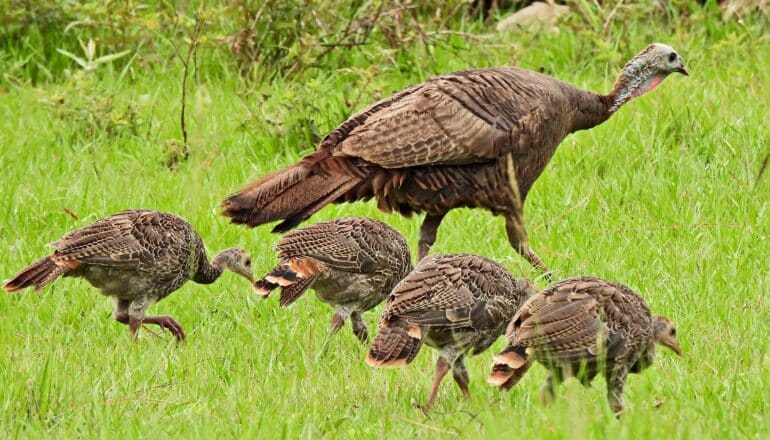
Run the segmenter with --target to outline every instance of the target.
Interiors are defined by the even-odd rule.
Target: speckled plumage
[[[265,298],[273,288],[281,287],[281,306],[290,305],[310,287],[314,290],[320,300],[332,306],[334,314],[329,330],[334,334],[350,318],[354,332],[363,343],[367,340],[367,330],[361,314],[375,307],[383,301],[395,286],[412,268],[410,253],[407,243],[398,231],[384,223],[373,219],[355,217],[317,223],[286,234],[276,247],[280,263],[266,277],[255,284],[255,290]]]
[[[530,282],[524,279],[516,279],[503,267],[491,260],[470,254],[434,254],[423,259],[414,270],[398,284],[390,296],[382,312],[379,332],[369,351],[367,364],[377,367],[394,367],[408,364],[414,359],[423,343],[440,350],[436,376],[426,408],[433,404],[442,377],[451,369],[456,382],[464,394],[468,393],[468,376],[463,360],[466,354],[479,354],[488,348],[504,331],[506,325],[523,302],[536,291]]]
[[[576,377],[587,387],[598,373],[604,374],[607,380],[608,398],[614,410],[618,413],[622,408],[622,392],[628,372],[640,372],[653,363],[656,341],[680,353],[673,323],[662,317],[653,317],[644,300],[630,289],[620,284],[591,277],[580,277],[565,280],[555,284],[529,299],[516,314],[508,327],[506,335],[510,344],[496,359],[488,382],[508,389],[518,382],[534,361],[538,361],[550,370],[543,396],[546,401],[553,397],[554,381],[560,382],[569,377]]]
[[[133,334],[144,323],[152,323],[172,331],[179,340],[184,339],[184,331],[171,317],[149,317],[144,315],[149,305],[164,298],[190,280],[203,284],[213,283],[226,268],[250,279],[250,256],[242,250],[233,248],[221,252],[209,264],[201,238],[186,220],[171,214],[147,210],[127,210],[99,220],[87,226],[69,233],[50,245],[55,250],[52,254],[25,268],[4,285],[4,289],[10,292],[34,286],[36,290],[40,290],[59,276],[84,278],[103,294],[114,298],[116,303],[114,315],[119,322],[129,324]]]
[[[523,204],[532,186],[547,164],[561,141],[569,134],[602,123],[623,103],[651,88],[648,79],[622,74],[612,94],[600,95],[585,91],[546,75],[518,68],[503,67],[462,71],[439,76],[395,94],[354,115],[325,137],[316,151],[289,168],[261,179],[224,201],[224,214],[234,222],[255,226],[283,219],[272,231],[279,232],[291,229],[328,204],[376,198],[380,209],[408,215],[417,212],[426,212],[419,239],[419,259],[423,258],[435,241],[437,230],[443,218],[450,210],[461,207],[482,207],[505,217],[507,234],[511,245],[534,265],[546,269],[541,260],[529,246],[523,219]],[[677,55],[674,64],[657,56],[671,48],[657,44],[649,47],[626,66],[628,70],[651,77],[677,71],[685,72]]]

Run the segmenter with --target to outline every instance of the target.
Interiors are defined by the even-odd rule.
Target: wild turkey
[[[512,320],[506,333],[510,344],[494,361],[493,370],[487,381],[508,390],[518,382],[534,361],[538,361],[551,371],[541,395],[545,403],[554,397],[554,381],[559,382],[574,375],[587,387],[599,372],[606,377],[608,399],[613,410],[619,414],[623,407],[622,393],[628,372],[637,373],[651,365],[654,359],[656,342],[681,355],[674,323],[661,316],[652,316],[644,300],[626,286],[590,277],[580,277],[561,281],[529,299]]]
[[[277,245],[279,264],[261,280],[257,281],[254,286],[256,293],[266,298],[273,289],[281,287],[280,306],[286,306],[297,300],[307,289],[312,287],[320,300],[332,306],[334,314],[329,327],[330,336],[336,333],[344,324],[345,320],[350,319],[353,332],[364,344],[368,339],[367,328],[361,314],[375,307],[385,299],[394,287],[412,268],[410,253],[406,242],[399,232],[382,222],[368,218],[345,218],[311,225],[286,234]]]
[[[464,395],[468,398],[468,373],[463,361],[465,354],[479,354],[488,348],[504,331],[506,325],[524,301],[536,291],[529,281],[515,278],[503,267],[489,259],[469,254],[435,254],[421,260],[417,267],[398,284],[389,298],[382,313],[379,332],[370,348],[366,361],[371,367],[398,367],[408,364],[415,358],[423,343],[439,350],[435,377],[428,401],[422,408],[426,411],[433,405],[442,379],[450,369],[457,384]]]
[[[90,284],[115,300],[114,318],[119,322],[128,325],[134,339],[141,324],[155,324],[169,331],[181,342],[186,337],[181,326],[169,316],[144,316],[149,305],[164,298],[190,280],[200,284],[209,284],[218,279],[226,268],[252,281],[250,256],[244,250],[233,248],[220,251],[209,264],[201,238],[188,222],[172,214],[146,210],[127,210],[99,220],[94,223],[69,233],[50,245],[55,250],[52,254],[26,267],[3,286],[6,291],[13,292],[34,286],[37,292],[60,276],[85,278]]]
[[[687,73],[678,54],[669,46],[656,43],[643,50],[624,67],[612,91],[607,95],[593,94],[543,74],[516,68],[494,68],[471,70],[439,76],[380,101],[350,118],[324,138],[315,152],[288,168],[260,179],[223,202],[224,213],[232,222],[252,226],[284,220],[273,228],[273,232],[284,232],[294,227],[328,204],[376,198],[380,209],[387,212],[394,210],[406,216],[416,212],[427,212],[420,231],[418,258],[422,259],[435,241],[437,229],[445,215],[452,209],[462,207],[482,207],[505,218],[506,230],[510,244],[532,264],[548,272],[541,260],[530,247],[523,219],[522,206],[531,187],[565,137],[575,131],[590,128],[605,121],[624,103],[653,89],[671,72]]]

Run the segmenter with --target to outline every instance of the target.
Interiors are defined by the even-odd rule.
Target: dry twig
[[[432,431],[450,435],[454,436],[458,436],[457,432],[445,430],[429,425],[422,423],[397,415],[396,417],[404,421],[415,425]]]
[[[185,161],[189,157],[190,151],[186,121],[186,112],[187,82],[191,68],[190,65],[197,66],[197,51],[200,41],[199,37],[205,22],[202,18],[204,6],[202,2],[195,16],[195,24],[192,31],[189,35],[189,45],[187,53],[184,57],[175,43],[170,39],[170,43],[183,66],[180,119],[180,126],[182,134],[182,150],[181,157],[177,152],[173,152],[167,162],[167,166],[173,170],[181,162]],[[195,74],[197,83],[197,68]]]
[[[74,219],[77,220],[79,220],[78,216],[72,211],[66,207],[62,206],[62,210]]]

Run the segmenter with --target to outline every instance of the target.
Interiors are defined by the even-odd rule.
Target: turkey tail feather
[[[531,362],[524,347],[510,345],[493,359],[493,370],[487,379],[488,383],[498,386],[503,389],[509,389],[518,383],[531,366]]]
[[[316,265],[304,263],[302,260],[294,260],[286,264],[282,264],[276,267],[262,279],[253,284],[254,289],[257,294],[265,298],[269,295],[271,291],[277,288],[281,289],[280,300],[280,305],[283,307],[292,303],[298,299],[316,279],[318,274],[318,269]]]
[[[315,275],[305,278],[301,278],[295,283],[288,286],[282,287],[280,298],[280,306],[284,307],[289,305],[298,299],[316,279]]]
[[[339,198],[359,184],[358,178],[343,175],[327,176],[316,175],[319,179],[308,178],[306,184],[295,186],[297,195],[295,208],[302,208],[290,211],[289,215],[282,217],[284,220],[273,228],[272,232],[280,233],[285,232],[295,227],[303,221],[307,219],[328,204],[333,202]]]
[[[253,285],[253,289],[256,294],[264,298],[268,297],[271,291],[280,286],[275,283],[270,282],[265,279],[257,280]]]
[[[69,270],[68,266],[58,265],[48,256],[28,266],[14,276],[11,280],[4,284],[3,288],[8,292],[15,292],[34,285],[36,291],[40,290],[55,279]]]
[[[224,209],[222,215],[229,217],[233,223],[244,224],[253,227],[278,220],[284,220],[272,232],[283,232],[294,227],[328,204],[333,202],[360,183],[360,179],[345,160],[340,158],[330,157],[328,152],[319,150],[290,167],[256,181],[241,191],[227,198],[222,205]]]
[[[402,321],[387,323],[382,325],[369,351],[365,362],[372,367],[398,367],[406,365],[413,361],[422,346],[420,327],[416,325],[411,325]]]

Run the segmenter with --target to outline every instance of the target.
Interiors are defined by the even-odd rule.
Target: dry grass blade
[[[759,184],[760,180],[767,169],[770,161],[770,153],[766,154],[760,166],[760,168],[756,177],[754,186],[755,188]]]
[[[396,418],[397,418],[406,422],[422,428],[430,430],[436,432],[453,436],[460,436],[457,432],[446,430],[433,426],[412,420],[396,414]]]

